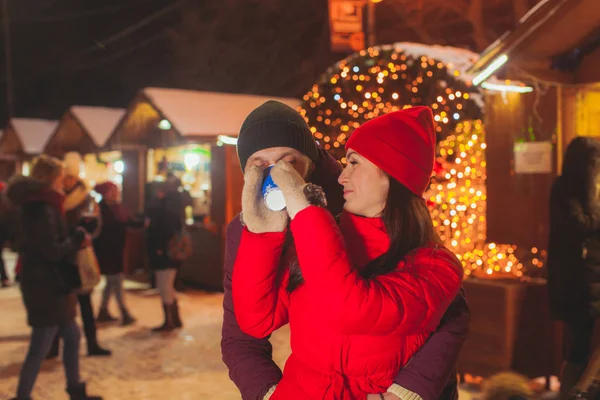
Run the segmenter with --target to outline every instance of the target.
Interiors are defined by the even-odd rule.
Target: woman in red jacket
[[[345,207],[338,224],[325,209],[308,204],[318,190],[306,183],[290,164],[279,162],[271,171],[272,178],[282,191],[286,202],[286,210],[278,212],[266,210],[261,195],[263,168],[253,166],[247,167],[242,198],[244,229],[233,275],[233,299],[239,325],[246,333],[258,337],[265,337],[283,325],[290,323],[292,353],[285,366],[283,377],[271,395],[271,400],[318,399],[345,400],[366,399],[368,393],[384,393],[393,383],[394,374],[405,365],[435,330],[446,309],[461,288],[462,267],[454,255],[440,244],[422,195],[428,184],[433,166],[435,142],[434,126],[431,111],[423,106],[387,114],[364,124],[354,132],[347,144],[347,166],[338,181],[344,186]],[[296,268],[279,269],[280,256],[289,243],[285,238],[289,219],[293,220],[289,226],[297,254]]]

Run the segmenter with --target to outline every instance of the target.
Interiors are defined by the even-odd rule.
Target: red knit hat
[[[433,117],[431,109],[427,107],[418,106],[390,113],[366,122],[354,131],[347,142],[346,149],[352,149],[359,153],[401,183],[418,196],[422,196],[428,186],[433,169],[435,154],[435,134]]]
[[[105,196],[107,192],[113,188],[118,188],[118,187],[115,183],[108,181],[95,185],[94,190],[95,191],[104,197]]]

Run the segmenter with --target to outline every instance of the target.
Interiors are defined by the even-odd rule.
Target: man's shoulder
[[[241,214],[238,214],[228,223],[226,229],[226,233],[228,240],[237,241],[237,240],[241,235],[242,229],[243,231],[243,226],[241,220]]]
[[[225,268],[225,288],[231,287],[231,275],[233,270],[234,262],[237,256],[238,248],[240,243],[243,227],[239,214],[227,224],[226,232],[225,261],[224,270]]]

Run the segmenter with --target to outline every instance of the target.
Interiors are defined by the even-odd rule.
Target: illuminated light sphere
[[[171,123],[166,119],[163,119],[159,121],[158,125],[159,129],[164,130],[170,130],[172,127]]]
[[[341,125],[351,126],[348,136],[360,125],[370,119],[411,106],[425,105],[446,113],[438,117],[439,123],[435,128],[439,140],[451,133],[460,121],[476,120],[482,117],[482,103],[478,88],[472,85],[464,78],[455,75],[455,70],[463,71],[470,65],[475,54],[466,50],[447,47],[419,45],[408,43],[400,43],[392,45],[375,47],[353,54],[330,67],[310,89],[301,106],[301,111],[310,126],[330,137],[335,143]],[[345,150],[343,146],[336,147],[330,146],[330,152],[337,160],[342,160]],[[326,144],[323,140],[314,136],[322,146]],[[353,103],[364,109],[353,108]],[[325,116],[329,118],[329,123],[325,123]],[[470,100],[464,98],[468,92]]]
[[[125,164],[122,160],[118,160],[117,162],[116,160],[113,166],[114,169],[117,174],[123,174],[125,170]]]

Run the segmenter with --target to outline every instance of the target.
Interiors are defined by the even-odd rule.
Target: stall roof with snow
[[[12,118],[8,122],[4,129],[2,136],[0,138],[0,154],[18,157],[24,157],[37,155],[43,153],[46,144],[58,125],[57,121],[42,119],[16,118]]]
[[[469,70],[469,74],[487,76],[486,71],[491,73],[497,71],[504,77],[510,79],[526,79],[565,84],[574,84],[600,82],[600,27],[600,0],[543,0],[528,12],[519,22],[515,29],[504,34],[487,49],[483,52],[479,60]]]
[[[254,95],[232,94],[164,88],[144,88],[132,102],[126,114],[108,141],[108,147],[115,149],[135,146],[158,147],[166,147],[184,143],[205,142],[215,142],[218,135],[236,136],[246,116],[254,109],[268,100],[277,100],[295,108],[299,106],[300,100],[288,98],[280,98]]]
[[[66,152],[73,151],[83,154],[98,152],[105,146],[106,142],[118,124],[125,114],[125,109],[88,106],[72,106],[62,117],[54,133],[48,142],[45,151],[49,154],[60,157],[64,155]]]

